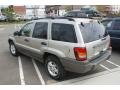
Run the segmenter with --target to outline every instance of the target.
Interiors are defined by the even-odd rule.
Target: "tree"
[[[71,11],[73,10],[73,6],[71,5],[67,5],[66,4],[65,9],[66,12]]]
[[[1,10],[2,14],[6,16],[9,21],[15,20],[14,19],[14,14],[15,16],[14,11],[12,5],[6,8],[2,8]]]

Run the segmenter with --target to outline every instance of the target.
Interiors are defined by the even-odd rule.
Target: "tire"
[[[18,52],[16,48],[14,43],[11,41],[9,44],[9,48],[12,55],[14,56],[18,56]]]
[[[45,67],[47,72],[50,76],[52,78],[56,80],[60,80],[64,78],[65,74],[65,71],[62,65],[57,57],[52,55],[49,55],[45,60]],[[51,65],[51,66],[50,67],[50,65]]]

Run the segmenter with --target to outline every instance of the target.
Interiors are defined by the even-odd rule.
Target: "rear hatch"
[[[82,23],[79,25],[83,38],[86,48],[87,52],[87,59],[90,60],[99,56],[106,51],[109,46],[110,40],[110,38],[107,32],[106,31],[104,26],[100,23],[96,21],[90,21],[87,23],[80,22]]]

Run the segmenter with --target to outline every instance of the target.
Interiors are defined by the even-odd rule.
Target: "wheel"
[[[18,52],[16,48],[14,43],[12,42],[10,42],[9,45],[10,51],[13,56],[18,56]]]
[[[56,80],[58,80],[63,79],[65,75],[65,71],[63,67],[58,58],[52,55],[51,55],[47,57],[45,61],[45,67],[47,72],[50,76],[52,78]]]

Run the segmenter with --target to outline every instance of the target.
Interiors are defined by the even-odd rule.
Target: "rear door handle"
[[[28,39],[24,39],[24,41],[29,42],[29,40]]]
[[[41,45],[47,45],[47,43],[45,42],[41,42]]]

